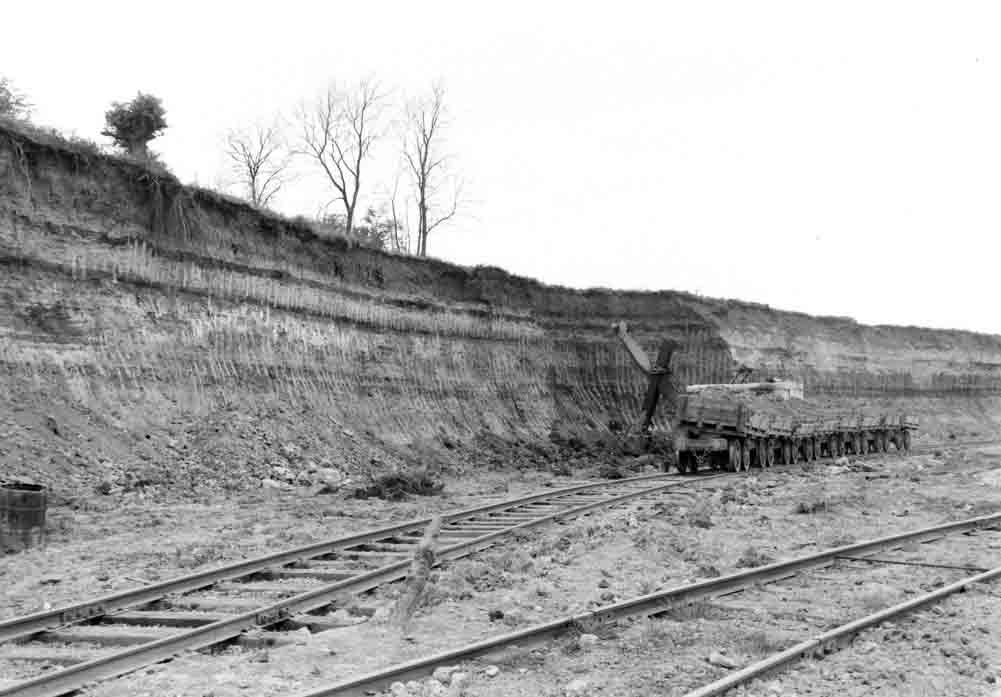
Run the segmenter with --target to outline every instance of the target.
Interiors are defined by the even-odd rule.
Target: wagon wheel
[[[740,447],[737,441],[732,440],[728,442],[728,456],[727,469],[732,472],[739,471],[740,465]]]

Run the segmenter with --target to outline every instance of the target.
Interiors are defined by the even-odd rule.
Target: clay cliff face
[[[56,485],[88,484],[105,470],[121,481],[157,477],[199,488],[246,486],[280,463],[334,466],[356,473],[403,462],[445,461],[456,467],[473,466],[471,445],[485,439],[537,447],[560,422],[604,428],[610,419],[630,423],[637,418],[643,383],[608,328],[623,319],[651,354],[662,337],[683,342],[675,367],[682,382],[725,382],[738,361],[761,374],[803,378],[808,393],[846,400],[903,401],[930,415],[937,430],[984,431],[997,427],[1001,386],[1001,337],[898,327],[865,327],[845,319],[817,318],[737,302],[717,301],[674,292],[645,293],[554,288],[492,268],[463,268],[441,262],[399,257],[316,236],[307,224],[278,218],[212,192],[182,187],[169,176],[13,129],[0,130],[0,363],[5,390],[0,399],[0,468],[9,475],[29,475]]]

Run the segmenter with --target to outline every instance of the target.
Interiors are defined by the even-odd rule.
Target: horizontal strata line
[[[236,304],[246,304],[264,307],[293,316],[305,316],[329,322],[342,323],[362,328],[375,330],[379,333],[392,333],[404,335],[453,336],[465,340],[484,341],[513,344],[543,342],[548,340],[542,327],[533,323],[518,323],[528,330],[524,336],[512,337],[494,333],[486,326],[480,332],[467,334],[449,329],[434,329],[418,327],[399,329],[376,322],[372,322],[337,314],[320,312],[312,309],[288,307],[281,303],[270,303],[264,300],[244,295],[218,294],[208,290],[184,287],[136,277],[126,272],[118,275],[106,271],[88,270],[85,278],[75,278],[72,267],[66,264],[0,252],[0,267],[7,265],[30,267],[70,277],[76,282],[81,283],[114,279],[120,285],[141,288],[151,288],[165,292],[211,298]],[[477,320],[482,319],[464,313],[428,312],[428,317],[467,316]]]
[[[91,241],[117,248],[138,243],[158,256],[175,262],[189,262],[206,269],[219,269],[271,280],[280,280],[331,292],[355,299],[406,309],[468,315],[488,319],[502,319],[514,322],[531,322],[533,318],[512,312],[507,312],[492,305],[485,307],[453,308],[432,299],[419,297],[410,298],[402,295],[381,296],[363,289],[298,276],[285,270],[253,266],[193,252],[166,247],[147,237],[131,237],[115,238],[88,228],[72,227],[74,231],[84,233]],[[37,228],[42,227],[39,223],[22,214],[20,224]],[[322,274],[316,269],[313,273]]]

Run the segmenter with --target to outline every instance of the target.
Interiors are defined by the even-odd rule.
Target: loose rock
[[[458,666],[441,666],[434,671],[432,677],[436,680],[446,685],[450,683],[454,674],[458,671]]]
[[[492,678],[497,676],[500,672],[500,669],[495,665],[491,665],[484,670],[484,674],[488,677]]]
[[[469,674],[465,672],[454,672],[451,676],[450,685],[455,691],[460,692],[463,688],[469,684],[470,678]]]
[[[710,664],[729,669],[734,669],[738,667],[737,662],[730,658],[719,652],[712,652],[706,659]]]

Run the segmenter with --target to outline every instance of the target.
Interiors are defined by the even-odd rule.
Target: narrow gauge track
[[[0,696],[53,697],[77,690],[89,683],[123,674],[187,650],[202,648],[239,637],[244,631],[271,626],[329,628],[323,617],[307,613],[331,608],[347,597],[405,577],[412,554],[430,518],[426,518],[281,552],[31,615],[0,622],[0,661],[33,664],[56,663],[65,667],[0,688]],[[443,515],[437,558],[446,561],[460,558],[490,546],[506,535],[557,520],[570,518],[670,489],[731,475],[709,475],[694,477],[659,474],[565,487]]]
[[[431,518],[424,518],[255,558],[67,606],[0,622],[0,665],[61,665],[65,667],[0,687],[0,696],[53,697],[77,690],[89,683],[120,675],[169,658],[186,650],[199,649],[241,637],[246,631],[261,628],[307,628],[318,631],[341,625],[324,620],[323,611],[334,609],[345,598],[402,578],[407,574],[410,556]],[[569,518],[683,485],[738,474],[724,473],[686,477],[658,474],[607,482],[581,484],[444,514],[439,561],[457,559],[493,545],[504,535],[563,518]],[[988,445],[995,440],[917,444],[915,453],[940,447]]]
[[[427,677],[438,667],[452,665],[484,655],[516,647],[520,651],[580,632],[598,632],[628,617],[653,616],[703,600],[711,600],[796,576],[805,572],[835,565],[844,559],[853,560],[868,558],[877,563],[873,555],[910,545],[937,541],[947,536],[960,534],[973,535],[977,530],[1001,528],[1001,513],[924,528],[845,546],[709,580],[665,590],[604,606],[593,611],[566,617],[390,667],[297,695],[297,697],[340,697],[370,694],[375,690],[384,689],[394,682]],[[808,640],[718,682],[690,693],[685,697],[708,697],[722,694],[732,688],[800,657],[838,647],[864,628],[937,600],[973,584],[1001,576],[1001,567],[970,577]]]
[[[979,583],[988,583],[1001,577],[1001,567],[995,567],[967,577],[893,606],[851,621],[797,643],[792,646],[736,671],[720,679],[687,693],[684,697],[714,697],[725,694],[735,688],[775,672],[792,663],[807,658],[822,658],[826,655],[850,646],[856,635],[870,628],[933,604],[956,593],[960,593]],[[877,563],[895,564],[904,563],[891,560],[872,560]],[[973,571],[956,564],[955,570]]]

